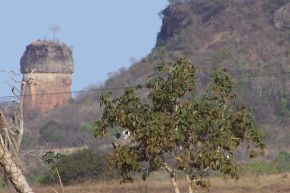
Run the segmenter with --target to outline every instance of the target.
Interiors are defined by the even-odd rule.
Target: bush
[[[214,50],[211,54],[211,56],[213,64],[219,64],[221,63],[229,57],[229,54],[227,50],[225,49],[221,49],[223,50],[216,49],[218,50]]]
[[[96,151],[89,149],[83,150],[64,157],[56,164],[63,182],[65,184],[69,184],[75,182],[82,182],[88,180],[102,180],[114,177],[114,175],[107,172],[106,161],[105,155]],[[57,183],[58,179],[56,174],[52,175],[54,176],[47,175],[41,183]]]
[[[39,132],[40,134],[40,139],[42,143],[52,142],[54,143],[59,141],[65,137],[65,135],[61,129],[60,130],[60,125],[55,121],[51,121],[47,123],[47,124],[40,128]]]
[[[281,151],[276,158],[274,162],[276,166],[278,171],[281,172],[286,172],[290,171],[290,153],[286,151]]]
[[[275,11],[284,5],[286,3],[290,1],[288,0],[264,0],[263,2],[263,6],[266,11],[273,12]]]
[[[5,187],[7,187],[5,182],[2,180],[0,180],[0,192],[1,192],[7,188]]]
[[[256,161],[252,161],[245,164],[244,165],[245,172],[248,173],[253,174],[251,173],[260,174],[265,174],[276,173],[289,172],[290,170],[290,153],[286,151],[281,151],[278,155],[273,162]]]
[[[21,143],[21,148],[24,149],[28,149],[33,147],[37,145],[37,141],[33,135],[32,137],[32,134],[30,132],[24,131]]]
[[[252,161],[243,165],[243,167],[246,173],[253,174],[251,173],[258,174],[266,174],[277,173],[278,171],[274,163],[269,163],[261,161]]]
[[[209,1],[205,1],[207,2],[202,2],[197,4],[194,8],[194,10],[197,14],[201,14],[202,16],[202,20],[203,22],[207,22],[210,19],[216,15],[225,8],[225,5],[219,2]]]

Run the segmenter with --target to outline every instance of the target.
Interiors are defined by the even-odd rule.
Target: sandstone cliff
[[[21,69],[22,74],[23,72],[23,81],[26,82],[26,86],[23,86],[22,89],[24,96],[24,108],[27,110],[33,110],[37,111],[46,112],[53,108],[57,106],[62,106],[68,103],[71,96],[71,87],[72,79],[71,75],[73,72],[73,63],[72,52],[65,44],[61,44],[56,42],[40,41],[35,41],[26,47],[26,49],[20,61]]]

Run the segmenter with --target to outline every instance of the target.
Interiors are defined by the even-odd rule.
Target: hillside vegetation
[[[115,72],[101,85],[90,86],[85,90],[99,89],[112,90],[113,96],[117,96],[123,91],[119,89],[110,89],[145,83],[148,75],[152,73],[154,67],[161,62],[174,60],[180,56],[187,56],[194,65],[198,67],[197,80],[197,88],[201,93],[209,80],[209,74],[218,63],[227,68],[236,81],[236,88],[238,95],[238,101],[251,107],[258,122],[264,131],[267,147],[275,149],[290,148],[290,134],[288,126],[290,111],[290,13],[290,0],[193,0],[171,0],[167,8],[161,11],[162,25],[156,41],[156,45],[148,56],[133,64],[127,69],[123,68]],[[69,146],[80,145],[91,142],[90,126],[100,115],[101,111],[98,100],[102,91],[97,92],[85,92],[80,94],[66,107],[53,110],[46,115],[27,115],[27,127],[31,129],[31,133],[26,134],[27,142],[32,143],[30,139],[33,133],[39,130],[39,140],[33,144],[24,144],[29,146],[37,144],[52,144],[56,146]],[[140,95],[146,95],[141,90]],[[103,142],[109,140],[105,138]]]

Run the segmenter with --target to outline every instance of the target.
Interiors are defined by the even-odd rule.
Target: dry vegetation
[[[286,174],[279,174],[263,176],[253,176],[243,177],[238,181],[221,178],[222,177],[211,178],[211,187],[209,191],[201,191],[199,192],[220,193],[273,193],[277,192],[282,193],[290,193],[290,173]],[[166,178],[166,176],[159,177],[155,176],[154,177],[145,182],[141,181],[137,181],[132,184],[119,184],[119,181],[96,182],[97,183],[89,182],[65,187],[65,192],[68,193],[173,193],[170,182]],[[35,187],[35,192],[40,193],[51,193],[55,192],[50,188],[41,186],[43,187]],[[186,192],[186,187],[184,182],[179,181],[179,183],[182,187],[180,192]],[[59,192],[61,192],[60,188],[56,186],[55,189]],[[4,191],[3,193],[8,193],[8,191]]]

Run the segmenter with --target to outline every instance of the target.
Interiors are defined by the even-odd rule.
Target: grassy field
[[[280,174],[260,176],[254,176],[244,177],[237,181],[233,180],[225,179],[221,177],[211,178],[211,187],[209,191],[199,189],[199,192],[220,193],[286,193],[290,193],[290,173],[286,174]],[[132,184],[121,184],[117,181],[110,181],[98,183],[88,182],[86,183],[68,186],[65,187],[65,193],[173,193],[171,186],[167,179],[162,180],[161,178],[154,178],[145,182],[141,181],[136,181]],[[33,190],[37,193],[53,193],[57,192],[61,193],[61,189],[57,186],[49,187],[40,186],[36,186]],[[181,187],[181,192],[186,192],[187,189],[185,184],[182,180],[178,182]],[[7,190],[0,191],[6,193],[11,192]],[[53,187],[56,191],[52,190]]]

